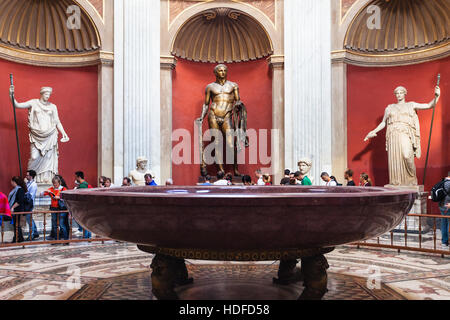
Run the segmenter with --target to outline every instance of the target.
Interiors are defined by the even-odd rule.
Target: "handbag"
[[[68,208],[67,208],[65,203],[64,200],[60,199],[58,201],[58,209],[61,210],[68,210]]]

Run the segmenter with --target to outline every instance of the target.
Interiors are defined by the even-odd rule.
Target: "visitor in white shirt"
[[[257,185],[265,185],[264,181],[263,180],[262,170],[261,169],[257,169],[255,172],[255,175],[257,179]]]
[[[220,171],[217,174],[217,181],[212,184],[215,185],[229,185],[229,181],[223,178],[225,177],[224,172]]]
[[[332,180],[327,172],[322,172],[321,175],[322,180],[325,182],[326,182],[326,186],[337,186],[337,185],[336,181]]]

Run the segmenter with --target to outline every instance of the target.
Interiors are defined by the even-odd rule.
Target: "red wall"
[[[86,180],[93,185],[96,185],[97,175],[97,153],[98,143],[97,139],[98,99],[98,81],[97,67],[65,68],[51,68],[32,66],[10,62],[0,59],[0,106],[2,111],[0,115],[0,149],[2,153],[0,164],[0,191],[8,194],[11,188],[10,180],[13,175],[19,175],[19,171],[12,105],[9,96],[9,74],[13,72],[16,101],[21,102],[40,97],[39,91],[42,86],[49,86],[53,88],[53,93],[50,99],[52,103],[56,104],[61,122],[70,139],[67,143],[59,143],[59,172],[65,179],[69,187],[74,187],[74,172],[80,170],[85,172]],[[16,109],[23,174],[26,170],[30,153],[30,147],[28,135],[28,111],[23,109]]]
[[[272,78],[268,63],[264,58],[259,60],[240,63],[226,64],[228,68],[228,80],[235,82],[239,85],[240,96],[247,109],[248,115],[248,121],[247,128],[260,129],[269,129],[268,138],[269,142],[267,155],[270,156],[270,130],[272,126]],[[216,80],[212,69],[218,64],[200,63],[179,59],[173,74],[173,131],[181,127],[190,131],[192,144],[191,157],[193,163],[193,154],[198,151],[193,148],[194,132],[193,121],[201,115],[206,85]],[[200,164],[182,164],[178,165],[172,164],[174,183],[180,185],[193,185],[197,183],[200,172]],[[269,167],[270,163],[262,166],[258,156],[258,164],[249,164],[249,148],[246,148],[246,164],[238,166],[241,174],[248,174],[254,179],[254,171],[260,167]],[[207,167],[209,175],[216,175],[216,165],[212,165]],[[207,118],[203,123],[203,132],[208,129]],[[232,164],[225,167],[226,172],[231,172],[233,168]],[[173,147],[180,142],[174,141]]]
[[[450,58],[416,65],[397,67],[375,68],[368,68],[349,65],[347,68],[348,102],[347,110],[348,114],[348,166],[355,171],[355,178],[359,180],[359,174],[364,171],[368,173],[375,185],[382,186],[389,182],[387,153],[385,149],[385,129],[379,132],[377,137],[363,143],[364,137],[380,123],[387,105],[397,101],[393,93],[394,88],[401,85],[407,88],[408,92],[405,101],[414,101],[420,103],[427,103],[433,100],[437,74],[441,73],[441,96],[436,109],[432,134],[425,187],[426,192],[450,170]],[[422,154],[421,158],[416,160],[418,183],[422,185],[432,114],[432,109],[418,111],[421,129],[421,140]]]

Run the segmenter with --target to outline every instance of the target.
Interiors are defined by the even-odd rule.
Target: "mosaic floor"
[[[25,300],[45,299],[50,300],[97,300],[152,300],[149,266],[153,256],[137,250],[135,245],[110,241],[104,244],[90,243],[72,244],[68,246],[41,246],[0,250],[0,299]],[[422,254],[400,253],[386,250],[359,249],[343,246],[326,255],[330,266],[328,286],[329,291],[323,298],[329,300],[360,300],[435,299],[450,299],[450,258],[444,258]],[[177,288],[177,292],[181,299],[281,299],[290,300],[297,299],[303,290],[302,283],[288,286],[280,286],[272,284],[272,277],[276,276],[278,266],[276,262],[239,263],[211,261],[187,260],[188,273],[195,278],[194,284]]]

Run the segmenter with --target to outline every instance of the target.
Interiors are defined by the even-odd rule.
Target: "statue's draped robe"
[[[414,157],[420,158],[421,153],[420,140],[420,131],[419,120],[415,108],[416,102],[408,102],[402,105],[392,104],[387,107],[387,114],[386,123],[387,127],[386,136],[386,149],[388,153],[389,177],[389,184],[394,185],[417,185],[416,166],[415,168]]]
[[[44,105],[37,99],[31,100],[31,107],[29,110],[29,128],[30,130],[29,137],[31,145],[31,156],[28,165],[28,170],[33,170],[37,172],[36,183],[50,183],[54,175],[58,173],[58,133],[57,126],[60,122],[56,106],[53,104]]]

